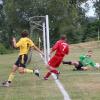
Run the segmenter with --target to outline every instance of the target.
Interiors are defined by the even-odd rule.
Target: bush
[[[7,49],[5,47],[1,42],[0,45],[0,54],[6,54],[7,53]]]

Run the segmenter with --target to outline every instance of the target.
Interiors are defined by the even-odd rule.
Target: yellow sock
[[[9,80],[10,82],[14,79],[15,73],[12,72],[12,74],[11,72],[8,78],[8,82]]]
[[[26,69],[25,67],[24,72],[27,73],[33,73],[33,70],[29,69]]]

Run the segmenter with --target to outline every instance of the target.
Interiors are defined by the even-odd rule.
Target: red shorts
[[[48,65],[55,68],[59,67],[59,66],[63,59],[63,57],[61,57],[54,55],[56,56],[54,56],[49,60]]]

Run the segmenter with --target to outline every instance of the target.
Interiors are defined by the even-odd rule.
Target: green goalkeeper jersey
[[[81,64],[82,62],[83,66],[88,66],[89,65],[93,67],[97,66],[96,65],[96,63],[91,59],[92,58],[86,55],[80,55],[80,59],[79,57]]]

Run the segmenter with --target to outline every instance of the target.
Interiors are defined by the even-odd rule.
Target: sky
[[[88,16],[95,16],[95,8],[93,8],[93,2],[90,0],[88,2],[90,8],[88,12],[85,14]],[[94,0],[94,1],[95,1],[96,0]]]
[[[3,2],[4,1],[0,0],[0,4],[3,4]]]
[[[90,16],[88,17],[92,16],[91,17],[97,16],[95,14],[95,8],[93,6],[93,2],[97,1],[95,0],[89,0],[86,2],[89,6],[88,11],[87,10],[86,16]],[[85,3],[84,4],[83,2],[82,7],[85,8]]]

